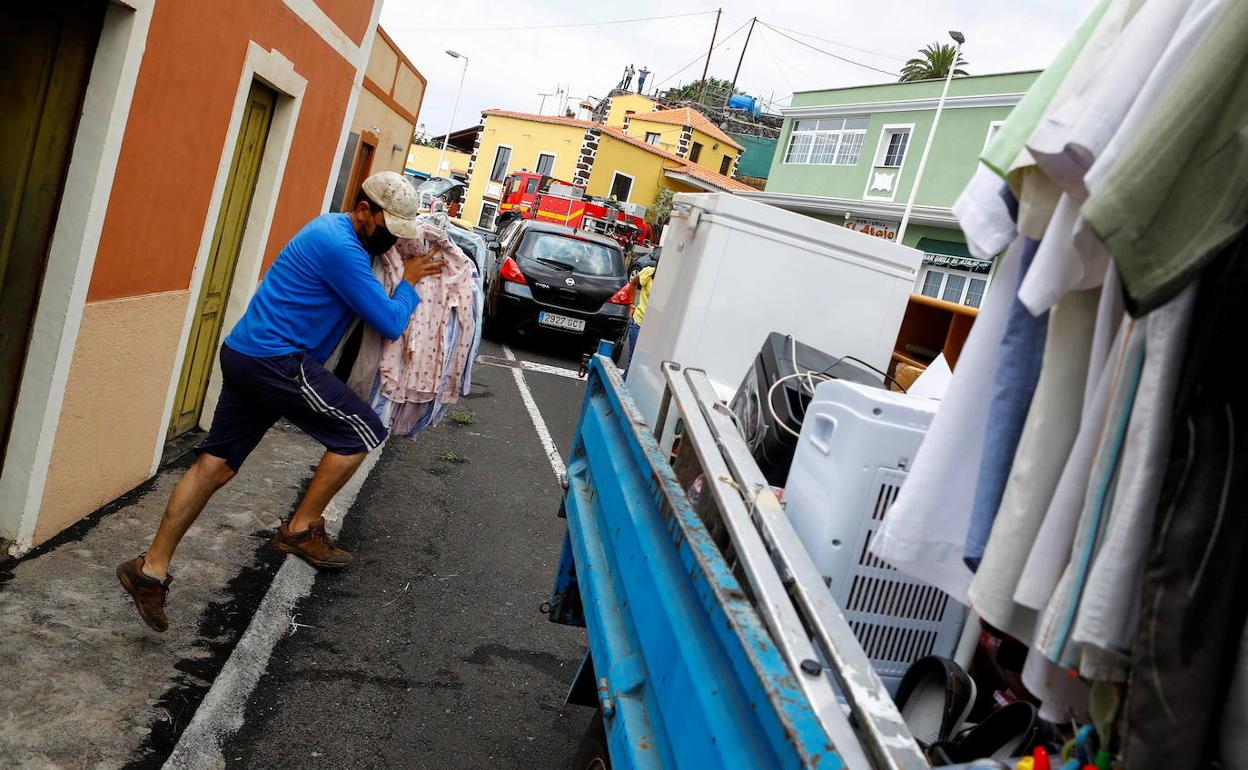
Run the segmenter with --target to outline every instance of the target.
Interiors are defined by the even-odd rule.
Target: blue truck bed
[[[657,430],[646,425],[608,355],[591,359],[584,404],[568,459],[567,489],[561,512],[569,525],[548,610],[551,621],[587,627],[589,650],[568,700],[599,707],[602,762],[584,767],[647,768],[926,768],[926,761],[800,546],[793,550],[793,536],[769,488],[742,489],[754,480],[739,453],[734,454],[710,398],[699,396],[697,379],[681,380],[674,365]],[[687,491],[698,478],[696,504]]]

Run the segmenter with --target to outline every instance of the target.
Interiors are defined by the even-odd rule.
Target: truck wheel
[[[611,764],[607,744],[607,739],[601,708],[595,714],[581,740],[572,766],[573,770],[610,770]]]

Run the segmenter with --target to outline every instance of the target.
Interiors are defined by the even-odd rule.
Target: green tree
[[[707,102],[722,105],[731,93],[744,93],[739,90],[733,90],[731,81],[714,77],[707,77],[704,101]],[[666,95],[667,99],[673,101],[698,101],[699,95],[703,93],[701,79],[669,90]]]
[[[919,56],[906,61],[901,70],[900,82],[946,78],[952,66],[954,76],[964,76],[968,74],[962,67],[969,64],[958,52],[955,63],[956,46],[934,42],[919,50]]]
[[[654,202],[647,210],[645,218],[653,225],[657,227],[665,225],[670,218],[673,200],[674,191],[669,188],[660,188],[657,194]]]

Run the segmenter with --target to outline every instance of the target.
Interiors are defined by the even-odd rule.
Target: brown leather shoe
[[[142,555],[117,566],[116,573],[123,588],[132,598],[141,618],[149,628],[157,632],[163,632],[168,628],[169,620],[164,608],[169,586],[173,578],[169,575],[162,581],[144,574],[142,568],[146,557]]]
[[[325,522],[323,518],[319,518],[302,532],[292,533],[289,529],[289,522],[282,522],[275,536],[275,545],[280,552],[293,553],[318,568],[334,570],[345,568],[353,562],[350,552],[337,547],[325,531]]]

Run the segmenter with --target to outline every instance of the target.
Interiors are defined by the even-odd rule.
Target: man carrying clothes
[[[416,236],[417,195],[399,173],[383,172],[367,178],[351,212],[320,215],[304,227],[280,252],[240,320],[221,347],[222,390],[207,439],[196,448],[197,459],[176,485],[148,552],[118,566],[117,575],[147,625],[159,633],[169,626],[164,606],[171,578],[166,571],[176,546],[214,493],[234,476],[270,427],[283,416],[327,448],[294,517],[280,525],[274,543],[281,552],[293,553],[321,569],[339,569],[351,564],[351,554],[335,546],[326,533],[322,513],[331,499],[386,436],[386,430],[369,406],[323,366],[356,314],[388,339],[399,339],[420,300],[412,285],[441,269],[441,263],[424,257],[406,260],[403,280],[389,297],[370,267],[372,258],[390,249],[399,237]]]

